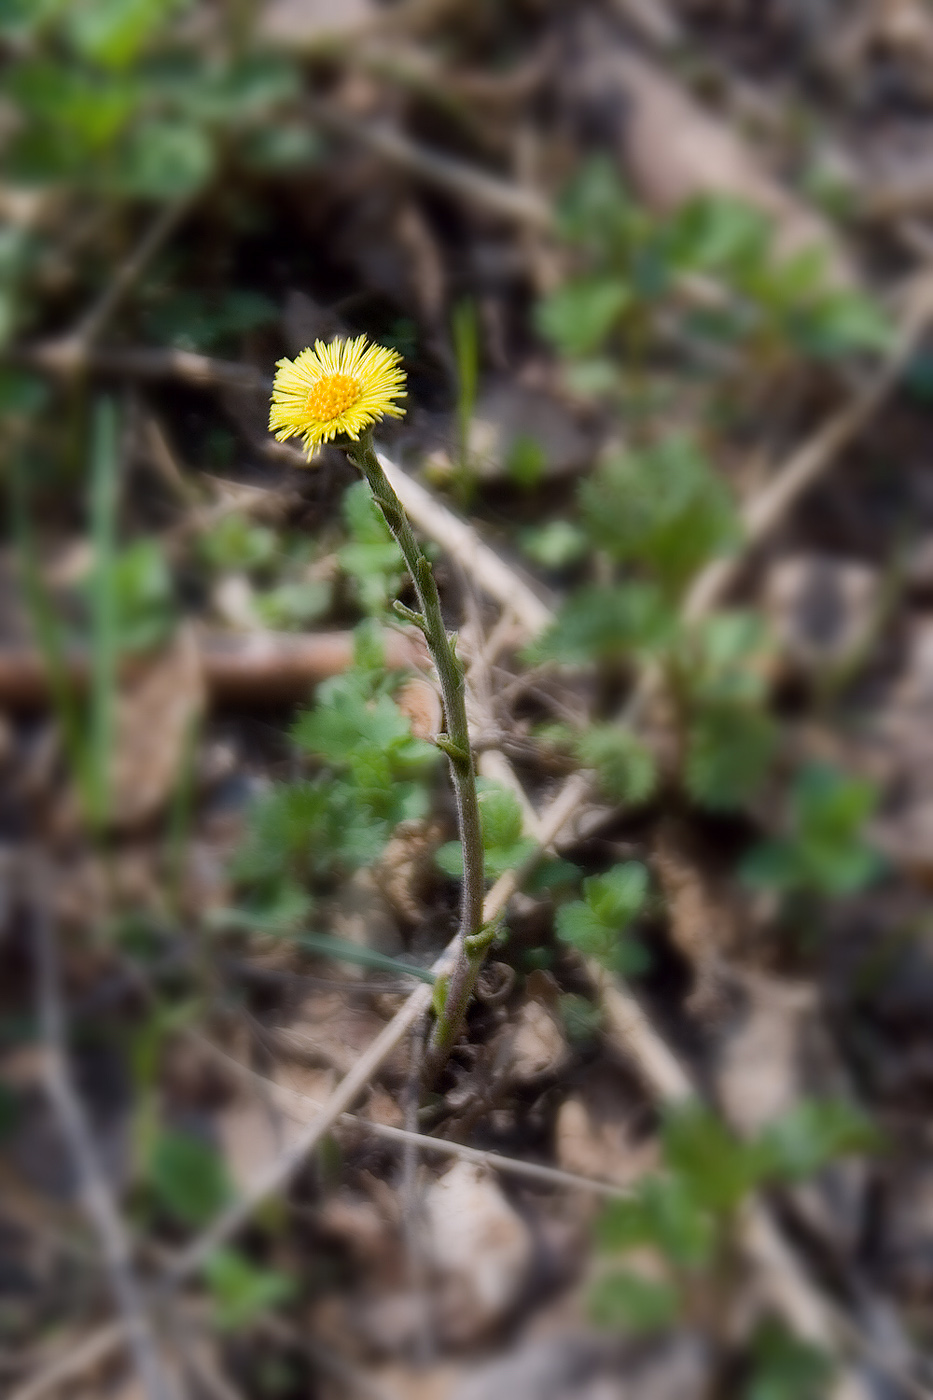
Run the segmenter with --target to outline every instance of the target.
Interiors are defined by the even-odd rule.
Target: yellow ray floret
[[[273,389],[269,427],[279,441],[299,436],[310,460],[320,447],[340,434],[357,441],[361,433],[384,416],[401,417],[405,410],[394,401],[405,396],[405,376],[398,351],[369,343],[363,335],[352,340],[316,341],[314,348],[305,349],[293,360],[278,360]]]

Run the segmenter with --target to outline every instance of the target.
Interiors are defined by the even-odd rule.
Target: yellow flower
[[[326,345],[318,339],[313,349],[305,349],[293,360],[278,360],[273,389],[269,426],[278,440],[300,436],[310,461],[321,445],[331,441],[339,434],[357,441],[361,433],[384,416],[401,417],[405,411],[394,400],[405,396],[405,376],[398,351],[367,343],[365,335],[351,340],[336,340]]]

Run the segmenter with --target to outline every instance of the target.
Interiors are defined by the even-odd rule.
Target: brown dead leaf
[[[428,890],[437,877],[434,862],[434,854],[442,838],[441,828],[435,821],[404,821],[396,827],[372,875],[397,916],[413,926],[419,924],[424,916],[424,904]]]
[[[735,949],[740,940],[739,922],[734,899],[730,899],[722,882],[715,879],[702,853],[691,849],[690,835],[686,828],[673,821],[664,821],[659,828],[654,855],[654,867],[666,901],[671,939],[693,969],[696,981],[688,1003],[699,1014],[714,1012],[718,1003],[718,972],[723,955]]]
[[[238,1096],[217,1115],[214,1121],[224,1162],[238,1191],[244,1192],[286,1151],[301,1137],[303,1125],[271,1102],[263,1102],[257,1094]]]
[[[530,1000],[524,1003],[516,1015],[502,1027],[495,1037],[492,1075],[505,1074],[512,1084],[529,1084],[546,1075],[557,1072],[567,1058],[568,1050],[565,1038],[555,1019],[541,1003]]]
[[[535,1248],[529,1226],[507,1201],[494,1175],[469,1162],[458,1162],[427,1190],[424,1201],[430,1258],[439,1280],[438,1321],[446,1338],[460,1344],[478,1339],[501,1321],[515,1305],[526,1283]]]
[[[205,690],[202,671],[194,636],[189,628],[180,628],[171,643],[140,665],[120,686],[116,707],[110,775],[110,814],[113,827],[123,830],[141,826],[163,810],[180,778],[195,727],[204,710]]]
[[[288,1022],[270,1030],[268,1034],[282,1053],[307,1064],[335,1069],[340,1074],[347,1073],[362,1052],[383,1028],[383,1021],[372,1009],[356,1005],[348,1005],[344,992],[315,988],[304,998],[296,1014]],[[406,1074],[407,1048],[402,1046],[387,1058],[380,1076],[394,1081]]]
[[[269,43],[281,44],[300,49],[358,32],[373,22],[375,12],[370,0],[272,0],[262,10],[256,38]]]
[[[572,96],[584,111],[614,114],[624,164],[639,194],[649,205],[662,212],[672,211],[696,196],[716,194],[734,197],[758,209],[773,221],[777,248],[786,256],[816,246],[826,249],[828,271],[840,284],[854,281],[854,273],[844,249],[828,225],[766,171],[756,153],[730,125],[696,102],[687,92],[651,62],[622,47],[615,35],[596,22],[581,27],[581,59],[570,79]]]
[[[637,1132],[635,1118],[636,1104],[625,1091],[618,1072],[605,1068],[589,1072],[584,1082],[576,1086],[561,1106],[555,1124],[555,1149],[558,1165],[566,1171],[627,1186],[657,1163],[657,1143]]]
[[[408,679],[400,688],[395,697],[398,707],[410,720],[413,736],[426,741],[432,741],[442,728],[442,712],[440,699],[436,686],[425,677],[416,676]]]
[[[593,439],[583,430],[569,410],[551,391],[505,379],[489,381],[482,389],[470,423],[468,447],[473,471],[484,481],[505,477],[516,453],[530,447],[540,451],[541,474],[547,480],[573,475],[589,463],[594,447]]]
[[[427,1369],[394,1362],[368,1373],[374,1382],[385,1387],[388,1395],[404,1396],[406,1400],[450,1400],[453,1387],[460,1373],[459,1368],[449,1364],[432,1366]],[[343,1400],[343,1396],[335,1393],[332,1400]]]
[[[719,1025],[712,1057],[718,1097],[727,1120],[743,1135],[755,1135],[807,1099],[846,1099],[852,1094],[849,1077],[827,1025],[824,1010],[815,989],[733,969],[729,975],[735,1000],[731,1015]],[[791,1189],[796,1209],[835,1252],[847,1253],[856,1244],[862,1225],[868,1176],[863,1162],[849,1158],[832,1164],[816,1177]]]
[[[336,937],[362,950],[372,950],[389,957],[398,956],[403,950],[402,942],[390,907],[373,872],[367,868],[357,871],[330,901],[328,924]],[[367,974],[366,968],[355,964],[340,964],[341,975],[346,978],[364,978]]]

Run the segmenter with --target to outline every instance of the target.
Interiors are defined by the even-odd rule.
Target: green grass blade
[[[61,729],[65,753],[72,770],[85,813],[89,814],[92,802],[89,779],[88,753],[78,701],[68,674],[65,643],[55,611],[42,579],[32,522],[26,477],[21,459],[16,454],[11,463],[11,486],[13,533],[20,559],[27,606],[37,644],[48,674],[53,709]]]
[[[401,961],[375,951],[335,937],[309,933],[296,935],[294,940],[299,946],[307,951],[342,962],[415,978],[432,986],[436,978],[431,971]]]
[[[112,399],[104,398],[96,406],[93,425],[90,511],[94,564],[91,605],[90,765],[93,796],[93,819],[98,827],[105,825],[109,813],[111,752],[113,743],[117,672],[118,628],[117,601],[114,584],[116,512],[118,469],[118,429],[116,409]]]

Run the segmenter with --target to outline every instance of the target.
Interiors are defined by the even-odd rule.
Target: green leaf
[[[249,571],[268,567],[280,552],[279,536],[271,528],[251,522],[246,515],[235,511],[217,522],[199,538],[199,550],[211,566],[221,571]]]
[[[505,467],[508,479],[516,485],[526,490],[537,486],[543,478],[547,462],[547,454],[541,442],[535,437],[526,433],[520,433],[515,437],[510,446]]]
[[[350,486],[344,494],[342,506],[344,518],[353,541],[337,551],[340,567],[355,581],[360,603],[368,613],[383,613],[399,590],[404,573],[404,563],[400,552],[379,509],[373,500],[367,482],[359,481]]]
[[[210,293],[194,290],[179,291],[154,301],[145,316],[146,331],[160,343],[195,352],[211,352],[223,347],[234,348],[242,334],[277,322],[280,317],[279,307],[265,295],[249,289],[234,288],[221,293]],[[244,529],[261,529],[240,516]],[[237,517],[232,516],[222,523],[226,526]]]
[[[840,292],[825,296],[809,314],[801,316],[796,338],[803,349],[814,356],[825,359],[835,359],[851,354],[870,352],[882,353],[890,349],[894,338],[894,327],[883,311],[865,296],[852,292]]]
[[[247,1328],[265,1313],[291,1299],[295,1292],[295,1282],[284,1273],[257,1266],[239,1251],[222,1247],[210,1255],[204,1266],[204,1273],[214,1299],[216,1324],[223,1330],[230,1331]]]
[[[331,601],[331,586],[323,580],[309,580],[302,582],[284,583],[255,597],[254,604],[257,614],[267,628],[282,630],[302,630],[328,612]]]
[[[66,161],[101,149],[110,143],[128,121],[138,99],[138,88],[130,79],[88,72],[75,65],[38,56],[13,65],[2,78],[2,91],[35,125],[34,130],[57,142],[61,157]]]
[[[624,929],[643,909],[646,902],[648,889],[648,873],[645,867],[637,862],[631,861],[614,867],[604,875],[590,877],[582,883],[586,901],[596,914],[619,930]]]
[[[663,1127],[664,1158],[672,1170],[683,1179],[685,1185],[697,1203],[718,1214],[733,1210],[759,1181],[767,1168],[757,1144],[740,1141],[706,1106],[692,1102],[668,1112]]]
[[[752,1373],[741,1400],[823,1400],[830,1393],[834,1367],[831,1358],[823,1351],[793,1335],[780,1323],[768,1321],[759,1329],[754,1342]]]
[[[358,694],[344,693],[336,703],[320,702],[316,708],[301,715],[292,729],[292,738],[302,749],[325,757],[330,764],[345,764],[352,767],[359,761],[373,760],[375,756],[366,753],[373,748],[379,757],[407,750],[418,743],[411,738],[409,721],[388,695],[369,701]]]
[[[877,804],[877,789],[867,780],[851,777],[825,765],[811,765],[797,776],[791,795],[790,835],[766,842],[751,852],[742,865],[743,878],[751,885],[775,888],[785,893],[808,890],[827,896],[840,896],[854,893],[877,876],[882,866],[878,854],[864,841],[862,830]]]
[[[647,1246],[655,1247],[674,1263],[686,1268],[698,1268],[710,1261],[716,1241],[714,1222],[710,1214],[694,1197],[686,1181],[677,1175],[666,1174],[647,1177],[636,1186],[631,1196],[613,1203],[602,1215],[597,1225],[597,1236],[600,1248],[605,1251],[620,1252]]]
[[[301,93],[301,73],[296,63],[285,54],[247,52],[234,60],[207,66],[198,58],[193,72],[191,62],[163,66],[159,96],[170,101],[190,119],[202,124],[242,129],[268,118],[275,109],[295,100]]]
[[[769,251],[771,228],[768,219],[758,210],[729,196],[700,196],[688,202],[674,215],[665,233],[665,246],[672,261],[681,270],[724,275],[727,279],[740,274],[743,268],[757,267]]]
[[[142,123],[128,134],[112,177],[114,190],[126,195],[176,200],[205,186],[213,175],[215,161],[213,143],[201,125],[175,117],[153,118]]]
[[[35,374],[3,367],[0,371],[0,418],[33,418],[47,406],[50,396],[49,385]],[[9,328],[3,324],[3,316],[0,312],[0,345],[4,340],[4,330]]]
[[[672,1285],[625,1271],[616,1271],[599,1280],[590,1292],[589,1309],[596,1325],[614,1329],[623,1328],[640,1333],[648,1333],[665,1329],[676,1320],[680,1309],[680,1298]]]
[[[241,883],[263,887],[276,886],[286,876],[300,884],[311,878],[332,878],[335,870],[353,869],[377,859],[388,836],[387,824],[348,782],[324,778],[278,784],[254,803],[250,812],[246,839],[233,860],[232,873]]]
[[[62,8],[64,0],[0,0],[0,36],[13,41],[20,42],[37,34]]]
[[[520,541],[522,549],[534,562],[547,569],[561,569],[579,559],[586,552],[587,542],[584,532],[567,520],[554,520],[541,527],[531,527],[521,532]]]
[[[238,929],[281,936],[287,936],[305,924],[315,904],[308,892],[285,877],[275,879],[277,872],[275,866],[272,871],[273,879],[266,886],[260,897],[252,899],[246,907],[209,910],[206,919],[209,927],[224,930]],[[235,869],[243,879],[243,862],[235,862]]]
[[[694,445],[684,437],[672,437],[643,452],[628,452],[608,461],[579,489],[582,517],[593,541],[620,563],[638,563],[647,567],[668,591],[678,591],[701,565],[736,546],[740,537],[737,516],[729,492]]]
[[[296,170],[313,165],[321,158],[323,149],[320,136],[305,124],[281,122],[248,132],[238,152],[239,159],[249,169],[276,173]]]
[[[605,399],[617,394],[623,381],[619,365],[608,356],[593,356],[572,361],[566,368],[566,381],[571,393],[583,399]]]
[[[802,1180],[814,1174],[834,1160],[850,1154],[872,1152],[879,1147],[879,1133],[868,1118],[853,1105],[843,1100],[809,1100],[799,1104],[763,1131],[758,1142],[768,1174],[784,1180]]]
[[[619,321],[622,313],[632,302],[630,289],[619,278],[608,276],[591,276],[570,282],[552,293],[538,308],[537,321],[541,332],[564,353],[570,355],[584,355],[596,350]]]
[[[611,724],[593,725],[579,737],[576,744],[576,751],[581,763],[596,770],[602,788],[608,797],[625,804],[638,805],[648,801],[656,791],[658,775],[653,755],[630,730]]]
[[[513,846],[523,838],[523,814],[517,795],[504,787],[487,783],[480,793],[479,798],[484,846],[489,850]]]
[[[760,789],[767,776],[777,743],[778,733],[775,723],[766,712],[746,705],[722,703],[705,705],[691,718],[688,728],[684,780],[689,795],[696,802],[712,810],[729,810],[739,808],[748,803]]]
[[[655,654],[670,644],[677,632],[677,618],[658,589],[648,584],[631,583],[617,586],[588,586],[575,591],[564,605],[556,621],[539,640],[526,649],[530,663],[552,660],[565,664],[582,665],[592,661],[607,661]]]
[[[190,0],[94,0],[91,4],[71,4],[66,8],[67,26],[73,45],[81,54],[97,63],[114,68],[127,67],[139,57],[142,50],[164,27],[168,19]]]
[[[516,795],[500,785],[481,780],[479,798],[480,814],[484,852],[484,865],[487,878],[495,879],[504,872],[517,866],[535,849],[534,841],[523,836],[523,814]],[[436,863],[443,872],[457,879],[462,876],[462,853],[460,842],[444,843],[436,854]]]
[[[157,540],[141,539],[116,554],[111,566],[111,578],[109,584],[115,600],[115,629],[117,650],[125,653],[146,651],[166,640],[175,625],[176,613],[172,576],[163,552]],[[97,586],[98,576],[96,565],[87,583],[87,589],[92,594]]]
[[[558,211],[560,231],[567,240],[591,249],[604,259],[629,253],[644,241],[650,227],[650,216],[627,196],[620,181],[617,166],[609,156],[597,156],[585,162],[563,195]]]
[[[583,899],[562,906],[556,913],[556,929],[559,938],[577,949],[583,956],[595,959],[611,970],[630,976],[643,971],[647,964],[645,949],[622,936],[642,910],[647,900],[648,876],[645,867],[636,862],[629,862],[615,867],[604,875],[591,877],[583,882]]]
[[[411,736],[410,721],[387,694],[378,692],[386,683],[383,670],[370,670],[365,656],[365,665],[319,686],[316,708],[298,717],[291,736],[300,747],[322,759],[331,770],[343,775],[340,782],[330,782],[327,823],[337,820],[337,805],[341,803],[345,813],[355,812],[362,833],[369,832],[361,847],[368,851],[377,832],[381,832],[383,841],[399,821],[420,819],[426,808],[425,789],[408,779],[426,777],[440,759],[436,746]],[[344,857],[349,860],[354,834],[349,828],[333,849],[343,847]],[[368,634],[357,632],[357,646],[368,650]]]
[[[232,1198],[232,1190],[223,1161],[215,1149],[201,1139],[180,1131],[168,1130],[159,1134],[153,1146],[147,1171],[149,1185],[162,1206],[184,1224],[194,1228],[206,1225]]]

